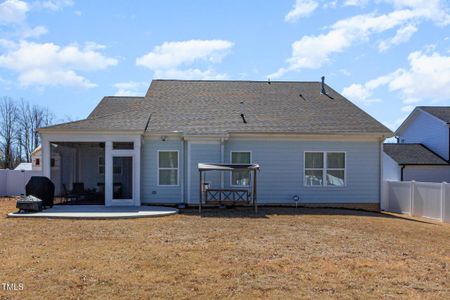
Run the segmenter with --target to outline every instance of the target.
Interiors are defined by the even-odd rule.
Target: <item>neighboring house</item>
[[[257,194],[259,204],[293,204],[298,195],[301,204],[368,207],[378,209],[380,202],[382,159],[382,145],[385,139],[393,135],[390,130],[322,82],[290,82],[153,80],[145,97],[105,97],[86,119],[38,129],[42,140],[42,166],[44,175],[54,179],[50,171],[50,155],[57,150],[61,160],[60,185],[67,189],[72,188],[74,183],[81,183],[86,189],[104,193],[105,205],[175,204],[183,202],[193,206],[199,203],[199,163],[258,163],[261,168],[258,174]],[[252,181],[247,171],[235,171],[230,174],[208,174],[206,180],[211,188],[249,189]]]
[[[413,111],[400,126],[395,133],[398,143],[396,144],[385,144],[383,157],[384,163],[384,180],[393,180],[408,181],[412,180],[430,182],[435,182],[450,181],[450,175],[449,152],[450,145],[449,141],[450,131],[449,127],[450,121],[450,107],[424,106],[418,106]]]
[[[61,192],[61,187],[60,180],[61,176],[60,159],[60,155],[56,145],[53,145],[52,150],[50,163],[51,165],[51,176],[52,180],[55,184],[55,192],[60,195]],[[32,171],[42,171],[42,148],[40,144],[31,154],[32,163],[31,161]]]
[[[19,164],[14,170],[27,171],[31,171],[32,169],[32,163],[29,163],[23,162]]]
[[[448,181],[450,178],[450,166],[448,162],[438,155],[422,144],[384,144],[384,180],[401,181],[412,181],[410,180],[429,182],[437,182]]]
[[[32,170],[38,171],[42,170],[42,148],[40,144],[31,154],[32,162]],[[55,168],[59,167],[60,161],[60,157],[55,145],[54,144],[52,149],[56,151],[52,151],[51,164],[51,168]]]
[[[32,162],[32,169],[35,170],[42,170],[41,164],[42,158],[42,148],[40,144],[31,154]]]

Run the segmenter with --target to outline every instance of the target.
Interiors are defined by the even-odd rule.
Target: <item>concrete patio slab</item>
[[[122,206],[108,207],[100,205],[57,205],[52,208],[47,209],[41,212],[31,213],[22,213],[16,212],[8,214],[8,217],[19,218],[41,218],[64,219],[128,219],[137,218],[158,217],[172,215],[178,213],[177,209],[168,207],[152,206],[141,206],[137,207],[127,206]]]

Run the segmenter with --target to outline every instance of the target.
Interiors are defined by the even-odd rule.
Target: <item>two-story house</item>
[[[395,132],[397,143],[388,144],[384,144],[384,153],[383,157],[384,175],[384,180],[394,180],[407,181],[412,180],[430,182],[450,182],[450,166],[449,162],[450,156],[450,107],[446,106],[420,106],[415,108],[411,114],[406,119]]]

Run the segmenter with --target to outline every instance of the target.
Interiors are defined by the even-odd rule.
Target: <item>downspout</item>
[[[223,137],[220,141],[220,145],[221,159],[221,163],[225,163],[224,158],[224,141]],[[224,189],[224,175],[223,173],[225,172],[220,172],[221,188],[222,189]]]
[[[448,148],[447,161],[450,162],[450,123],[447,123],[449,131],[449,135],[448,139],[447,143],[448,141]]]
[[[182,176],[179,176],[180,178],[181,198],[182,202],[185,204],[186,204],[185,195],[185,156],[185,142],[183,138],[181,138],[181,151],[180,155],[181,161],[180,165],[182,166],[181,170],[182,172]]]
[[[380,209],[383,210],[384,208],[384,191],[383,187],[384,185],[383,158],[383,144],[384,140],[382,139],[381,138],[379,145],[379,151],[378,155],[379,161],[379,177],[378,175],[379,181],[379,199]]]
[[[405,165],[403,165],[405,164],[401,165],[401,173],[400,176],[401,174],[400,181],[402,182],[404,178],[404,173]]]

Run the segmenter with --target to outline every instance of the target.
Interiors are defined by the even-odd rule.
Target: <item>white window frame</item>
[[[233,174],[232,176],[233,171],[231,172],[230,173],[230,186],[233,187],[237,187],[246,188],[250,187],[250,183],[252,179],[252,176],[250,171],[248,171],[249,173],[250,178],[249,179],[249,185],[237,185],[233,184]],[[250,153],[250,165],[252,162],[252,151],[246,150],[232,150],[234,151],[230,151],[230,164],[233,164],[233,159],[232,161],[233,153]]]
[[[176,187],[180,186],[180,177],[179,179],[180,171],[179,173],[180,165],[180,159],[179,150],[158,150],[157,153],[157,186],[160,187]],[[159,163],[159,158],[160,152],[176,152],[177,154],[177,168],[160,168]],[[172,185],[160,184],[160,170],[176,170],[177,172],[177,183],[176,185]]]
[[[320,151],[314,150],[312,151],[304,151],[303,156],[303,186],[306,188],[335,188],[339,189],[347,187],[347,151]],[[326,176],[328,170],[344,170],[344,184],[341,186],[332,185],[328,185]],[[323,168],[306,168],[306,153],[323,153]],[[339,153],[344,154],[344,169],[340,168],[328,168],[327,163],[327,159],[328,153]],[[306,176],[305,174],[306,170],[322,170],[323,185],[307,185]]]

